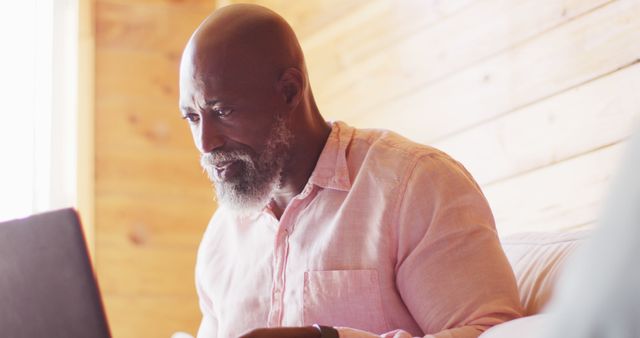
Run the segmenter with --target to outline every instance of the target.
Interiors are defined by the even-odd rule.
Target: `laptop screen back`
[[[14,338],[40,337],[63,338],[88,337],[97,338],[110,337],[109,331],[100,296],[87,251],[83,234],[77,214],[73,209],[66,209],[36,215],[23,219],[0,223],[0,336]]]

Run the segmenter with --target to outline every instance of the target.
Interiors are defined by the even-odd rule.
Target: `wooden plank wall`
[[[199,168],[198,157],[189,132],[178,111],[178,66],[182,48],[193,30],[214,7],[213,0],[96,0],[94,4],[96,26],[95,71],[95,263],[113,335],[118,338],[170,337],[173,332],[181,330],[195,333],[200,317],[193,279],[196,250],[203,231],[215,207],[209,182]]]
[[[463,163],[480,182],[492,206],[501,235],[522,231],[566,230],[591,224],[595,221],[610,178],[616,167],[622,146],[640,115],[640,1],[636,0],[347,0],[291,2],[283,0],[253,0],[282,14],[297,31],[306,54],[312,87],[321,110],[326,118],[343,120],[355,126],[392,129],[416,141],[442,148]]]

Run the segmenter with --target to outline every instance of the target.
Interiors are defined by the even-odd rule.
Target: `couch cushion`
[[[549,314],[537,314],[539,315],[528,316],[505,322],[501,324],[492,327],[479,336],[479,338],[539,338],[541,332],[543,332],[549,320],[548,318]]]
[[[518,286],[521,302],[525,311],[524,315],[530,315],[539,313],[551,296],[555,282],[565,260],[588,235],[591,230],[581,230],[581,231],[558,233],[553,232],[521,233],[508,236],[501,240],[506,255],[513,269]]]

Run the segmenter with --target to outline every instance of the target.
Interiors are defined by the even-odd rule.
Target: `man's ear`
[[[293,108],[298,105],[303,95],[305,84],[305,78],[300,70],[292,67],[285,70],[280,78],[278,82],[278,88],[287,105]]]

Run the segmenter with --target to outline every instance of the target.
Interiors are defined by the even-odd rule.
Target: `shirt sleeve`
[[[418,160],[406,179],[404,192],[399,203],[395,237],[397,241],[396,285],[409,311],[427,337],[444,338],[468,338],[477,337],[485,330],[494,325],[519,317],[522,313],[514,275],[501,247],[495,228],[494,220],[488,204],[478,185],[462,165],[442,153],[431,153]],[[362,338],[379,336],[348,328],[339,328],[340,338]],[[380,336],[385,338],[407,338],[413,335],[401,330],[396,330]]]

